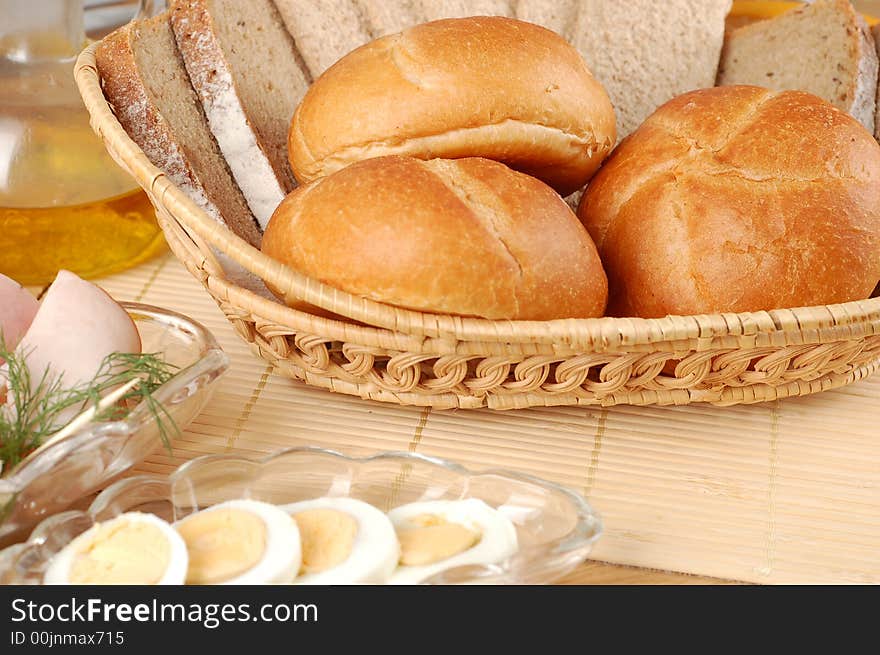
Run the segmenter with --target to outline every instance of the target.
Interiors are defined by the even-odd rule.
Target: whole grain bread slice
[[[811,4],[802,6],[775,17],[743,26],[732,31],[726,40],[719,69],[718,85],[753,84],[777,90],[795,89],[813,93],[852,115],[874,134],[877,101],[878,58],[873,39],[864,21],[848,0],[816,0]]]
[[[347,53],[375,38],[363,10],[356,0],[274,0],[285,25],[292,36],[313,78],[317,77]]]
[[[153,164],[164,171],[168,178],[212,218],[255,247],[260,247],[262,233],[231,173],[209,128],[178,51],[166,12],[149,19],[128,24],[102,39],[96,50],[96,61],[105,95],[121,125]],[[273,298],[261,280],[221,253],[215,252],[215,256],[232,281],[265,298]]]
[[[128,24],[103,39],[96,49],[96,59],[105,94],[122,126],[152,162],[214,219],[225,225],[252,245],[260,246],[261,233],[211,134],[178,52],[166,13],[147,20]]]
[[[180,52],[211,129],[239,187],[261,227],[265,228],[271,215],[286,194],[296,186],[287,158],[287,133],[292,115],[312,80],[274,4],[269,0],[173,0],[170,7],[172,26]]]

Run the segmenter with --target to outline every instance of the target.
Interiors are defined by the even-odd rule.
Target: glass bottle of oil
[[[51,282],[59,268],[65,268],[90,278],[118,271],[143,261],[164,249],[164,241],[149,200],[132,179],[107,154],[100,140],[90,129],[88,116],[74,84],[73,67],[76,56],[86,42],[83,26],[83,0],[0,0],[0,272],[30,286]]]

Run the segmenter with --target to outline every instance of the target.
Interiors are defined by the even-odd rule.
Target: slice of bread
[[[420,19],[420,9],[418,0],[358,0],[364,12],[371,30],[375,37],[379,37],[399,32],[411,26],[425,21]]]
[[[570,40],[577,16],[579,3],[575,0],[514,0],[515,18],[540,25],[557,33]]]
[[[163,170],[170,180],[183,191],[212,218],[255,247],[260,247],[262,233],[231,173],[209,128],[178,51],[166,12],[147,20],[129,23],[103,39],[96,49],[96,61],[105,94],[121,125],[154,165]],[[263,297],[274,298],[261,280],[221,253],[214,251],[219,263],[233,282]]]
[[[605,0],[579,0],[573,29],[568,38],[584,57],[593,74],[603,83],[616,110],[619,140],[633,131],[659,106],[670,99],[690,90],[714,86],[724,36],[725,18],[731,7],[731,0],[630,0],[626,2],[612,2]]]
[[[517,0],[359,0],[375,37],[396,33],[421,23],[448,18],[458,18],[472,16],[487,16],[496,15],[513,17],[514,13],[513,3]]]
[[[778,90],[803,90],[821,97],[855,118],[874,134],[878,70],[878,58],[873,39],[865,23],[848,0],[817,0],[811,4],[796,8],[778,16],[735,29],[726,41],[720,64],[718,85],[751,84]]]
[[[878,79],[878,84],[876,100],[875,127],[875,137],[880,142],[880,79]],[[876,49],[878,55],[878,59],[880,59],[880,23],[879,23],[871,28],[871,35],[874,40]]]
[[[314,79],[350,51],[380,36],[401,31],[417,24],[439,19],[483,15],[513,16],[512,0],[273,0]]]
[[[151,161],[213,218],[253,245],[259,248],[261,233],[211,134],[178,52],[166,13],[148,20],[128,24],[102,40],[96,51],[97,64],[106,97],[112,106],[121,125]]]
[[[308,88],[310,77],[274,4],[269,0],[173,0],[170,7],[172,27],[182,56],[194,88],[198,95],[213,133],[236,181],[261,227],[265,228],[272,213],[286,194],[296,186],[287,158],[287,131],[296,106]]]
[[[372,40],[373,36],[364,12],[356,0],[275,0],[276,5],[288,30],[292,36],[313,78],[316,78],[339,59],[352,50]]]

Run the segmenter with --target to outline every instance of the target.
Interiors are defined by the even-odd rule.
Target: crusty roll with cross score
[[[668,101],[619,146],[591,182],[580,203],[577,213],[595,240],[610,280],[609,315],[651,317],[752,311],[831,304],[867,298],[880,280],[880,145],[854,118],[814,95],[797,91],[776,92],[753,86],[728,86],[695,91]]]
[[[364,160],[290,192],[273,215],[262,241],[262,252],[300,272],[342,291],[388,304],[421,311],[493,319],[549,320],[561,318],[602,316],[607,298],[607,281],[594,244],[575,215],[555,191],[538,180],[490,160],[479,158],[421,160],[400,155]],[[295,307],[302,304],[278,291],[287,304]]]
[[[351,52],[330,68],[312,85],[293,116],[288,142],[291,166],[299,182],[309,182],[364,159],[389,155],[405,155],[422,159],[480,157],[496,160],[543,180],[564,196],[581,188],[595,172],[616,141],[614,110],[604,88],[592,75],[579,52],[556,33],[533,24],[502,17],[476,17],[429,22],[371,42]]]

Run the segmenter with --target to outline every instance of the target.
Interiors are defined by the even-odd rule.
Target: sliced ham
[[[10,350],[14,349],[27,330],[36,315],[39,305],[38,301],[18,283],[5,275],[0,274],[0,334],[3,338],[5,347]],[[4,360],[0,359],[0,364]]]
[[[112,353],[139,353],[141,349],[140,337],[130,315],[102,289],[67,271],[61,271],[44,296],[32,324],[17,347],[18,351],[24,354],[33,384],[37,385],[48,368],[53,379],[61,376],[63,387],[70,388],[92,381],[106,357]]]

